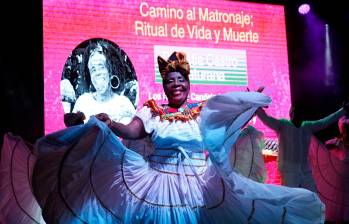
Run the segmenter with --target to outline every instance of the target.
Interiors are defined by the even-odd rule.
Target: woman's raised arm
[[[139,139],[143,138],[147,136],[142,120],[137,117],[134,117],[130,123],[126,125],[118,122],[116,122],[110,119],[108,115],[104,113],[100,113],[100,114],[95,115],[96,118],[106,123],[111,130],[118,136],[122,138],[129,139]]]

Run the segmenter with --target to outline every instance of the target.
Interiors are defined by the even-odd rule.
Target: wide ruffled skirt
[[[10,146],[3,148],[3,152],[11,152],[6,156],[2,155],[1,168],[2,174],[1,191],[5,192],[7,203],[1,203],[0,223],[8,223],[12,220],[28,220],[21,223],[38,223],[43,220],[38,213],[41,206],[43,219],[48,223],[298,223],[324,223],[324,207],[315,193],[302,189],[262,184],[243,177],[225,163],[238,135],[239,129],[253,113],[256,107],[261,106],[260,97],[254,98],[253,94],[234,94],[212,99],[214,103],[207,102],[207,109],[202,114],[202,133],[215,134],[203,139],[209,151],[209,158],[205,153],[198,151],[192,153],[177,149],[157,149],[149,156],[145,157],[124,146],[105,124],[93,118],[86,124],[65,129],[46,136],[37,141],[35,154],[31,152],[21,154],[14,166],[3,161],[11,157],[14,147]],[[8,174],[12,174],[16,177],[25,176],[16,182],[21,184],[12,185]],[[35,165],[32,176],[32,182],[29,182],[35,159]],[[37,201],[33,200],[33,192]],[[213,107],[218,108],[210,112]],[[19,167],[19,171],[12,167]],[[30,171],[24,176],[26,170]],[[229,133],[225,137],[223,133]],[[214,139],[219,137],[224,139]]]
[[[43,138],[38,144],[39,156],[34,170],[33,181],[34,193],[43,211],[43,215],[47,223],[182,223],[322,223],[323,206],[315,194],[306,190],[261,184],[248,179],[234,172],[223,178],[209,159],[205,160],[201,153],[193,153],[190,157],[198,157],[203,159],[203,165],[197,164],[195,171],[191,170],[190,165],[180,173],[174,169],[165,167],[172,166],[168,164],[160,168],[155,166],[147,159],[125,147],[113,133],[102,123],[92,118],[87,124],[61,131]],[[179,154],[174,149],[173,154]]]
[[[244,177],[236,172],[225,163],[224,153],[214,151],[219,148],[226,149],[231,148],[228,143],[234,143],[239,129],[251,116],[256,109],[249,109],[263,104],[252,102],[246,103],[246,95],[231,95],[226,98],[215,99],[221,104],[233,105],[229,98],[233,99],[235,113],[230,116],[229,127],[223,128],[230,133],[220,145],[212,142],[212,136],[204,140],[208,147],[212,161],[203,152],[187,153],[180,149],[164,149],[157,150],[148,157],[144,157],[130,149],[126,148],[105,124],[93,118],[86,124],[66,129],[47,136],[37,142],[38,157],[33,175],[33,185],[34,193],[43,211],[44,220],[49,223],[237,223],[307,223],[311,224],[324,222],[324,206],[316,194],[305,189],[285,187],[258,183]],[[217,122],[214,117],[209,118],[207,109],[203,114],[208,129],[201,132],[215,133],[215,137],[222,136],[220,123],[224,126],[227,122]],[[243,107],[236,108],[237,103]],[[210,125],[210,120],[216,124]],[[207,104],[208,109],[213,105]],[[217,113],[217,109],[212,112]]]

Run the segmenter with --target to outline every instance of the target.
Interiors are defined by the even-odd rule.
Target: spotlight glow
[[[298,11],[299,13],[303,15],[308,13],[310,10],[310,5],[308,4],[303,4],[299,6]]]
[[[325,24],[325,64],[325,84],[328,86],[330,86],[334,84],[334,77],[333,64],[331,46],[330,33],[328,24]]]

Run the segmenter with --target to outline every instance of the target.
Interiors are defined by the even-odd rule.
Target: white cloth
[[[126,148],[105,124],[92,117],[87,124],[71,127],[44,137],[37,142],[38,158],[34,171],[33,182],[34,192],[41,207],[46,221],[50,223],[167,223],[313,223],[323,223],[323,205],[315,194],[304,189],[296,189],[272,185],[266,185],[250,180],[235,172],[231,165],[228,154],[240,133],[240,129],[252,115],[257,107],[266,105],[270,102],[269,98],[259,93],[231,93],[209,99],[199,119],[186,122],[176,121],[172,122],[160,121],[159,116],[152,113],[146,106],[136,115],[144,122],[145,130],[150,134],[155,147],[154,153],[145,158],[139,154]],[[209,149],[209,158],[202,152]]]
[[[256,115],[261,119],[263,123],[272,129],[277,133],[279,145],[278,154],[278,168],[280,172],[282,184],[291,187],[303,187],[316,192],[316,187],[313,179],[308,157],[310,142],[313,133],[318,131],[327,127],[339,119],[344,113],[343,109],[341,109],[336,112],[322,119],[314,121],[303,121],[300,127],[296,127],[291,121],[284,119],[276,119],[266,114],[264,110],[259,110]]]
[[[3,144],[1,153],[0,174],[0,223],[5,224],[10,224],[14,223],[19,224],[30,223],[41,224],[45,223],[41,214],[41,210],[32,192],[30,179],[32,174],[34,165],[36,160],[36,156],[21,137],[12,135],[11,133],[5,133],[3,140]]]
[[[236,171],[245,176],[255,181],[262,182],[266,180],[267,175],[262,150],[264,147],[264,134],[253,127],[253,126],[249,125],[247,127],[243,128],[231,152],[230,160],[232,164]]]
[[[121,95],[114,94],[111,99],[104,101],[96,101],[93,96],[93,93],[87,92],[89,93],[85,93],[78,98],[74,106],[73,112],[79,112],[79,111],[84,113],[86,118],[85,121],[88,121],[90,117],[99,113],[104,113],[108,114],[111,119],[115,121],[120,123],[127,124],[131,121],[136,111],[130,100],[126,97]]]

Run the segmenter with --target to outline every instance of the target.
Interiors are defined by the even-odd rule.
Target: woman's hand
[[[257,92],[262,93],[264,91],[265,87],[266,86],[260,86],[260,88],[259,86],[257,90],[254,91]],[[250,90],[247,86],[246,91],[249,92],[250,92]],[[268,108],[268,106],[264,106],[263,108]],[[259,111],[257,110],[261,111],[261,109],[256,110]]]
[[[349,102],[348,101],[344,101],[342,106],[344,111],[345,111],[345,117],[347,117],[348,119],[349,115]]]
[[[64,116],[64,122],[67,128],[68,127],[76,125],[79,125],[84,123],[85,117],[84,113],[80,112],[76,112],[78,113],[65,113]]]
[[[258,87],[258,89],[254,92],[260,92],[260,93],[264,91],[265,87],[263,86],[262,86]],[[247,86],[246,91],[249,92],[250,92],[250,90]]]
[[[96,117],[96,118],[101,121],[107,124],[108,127],[111,125],[112,121],[109,116],[105,113],[100,113],[94,116]]]
[[[264,91],[265,87],[263,86],[261,86],[255,91],[258,92],[262,93]]]

